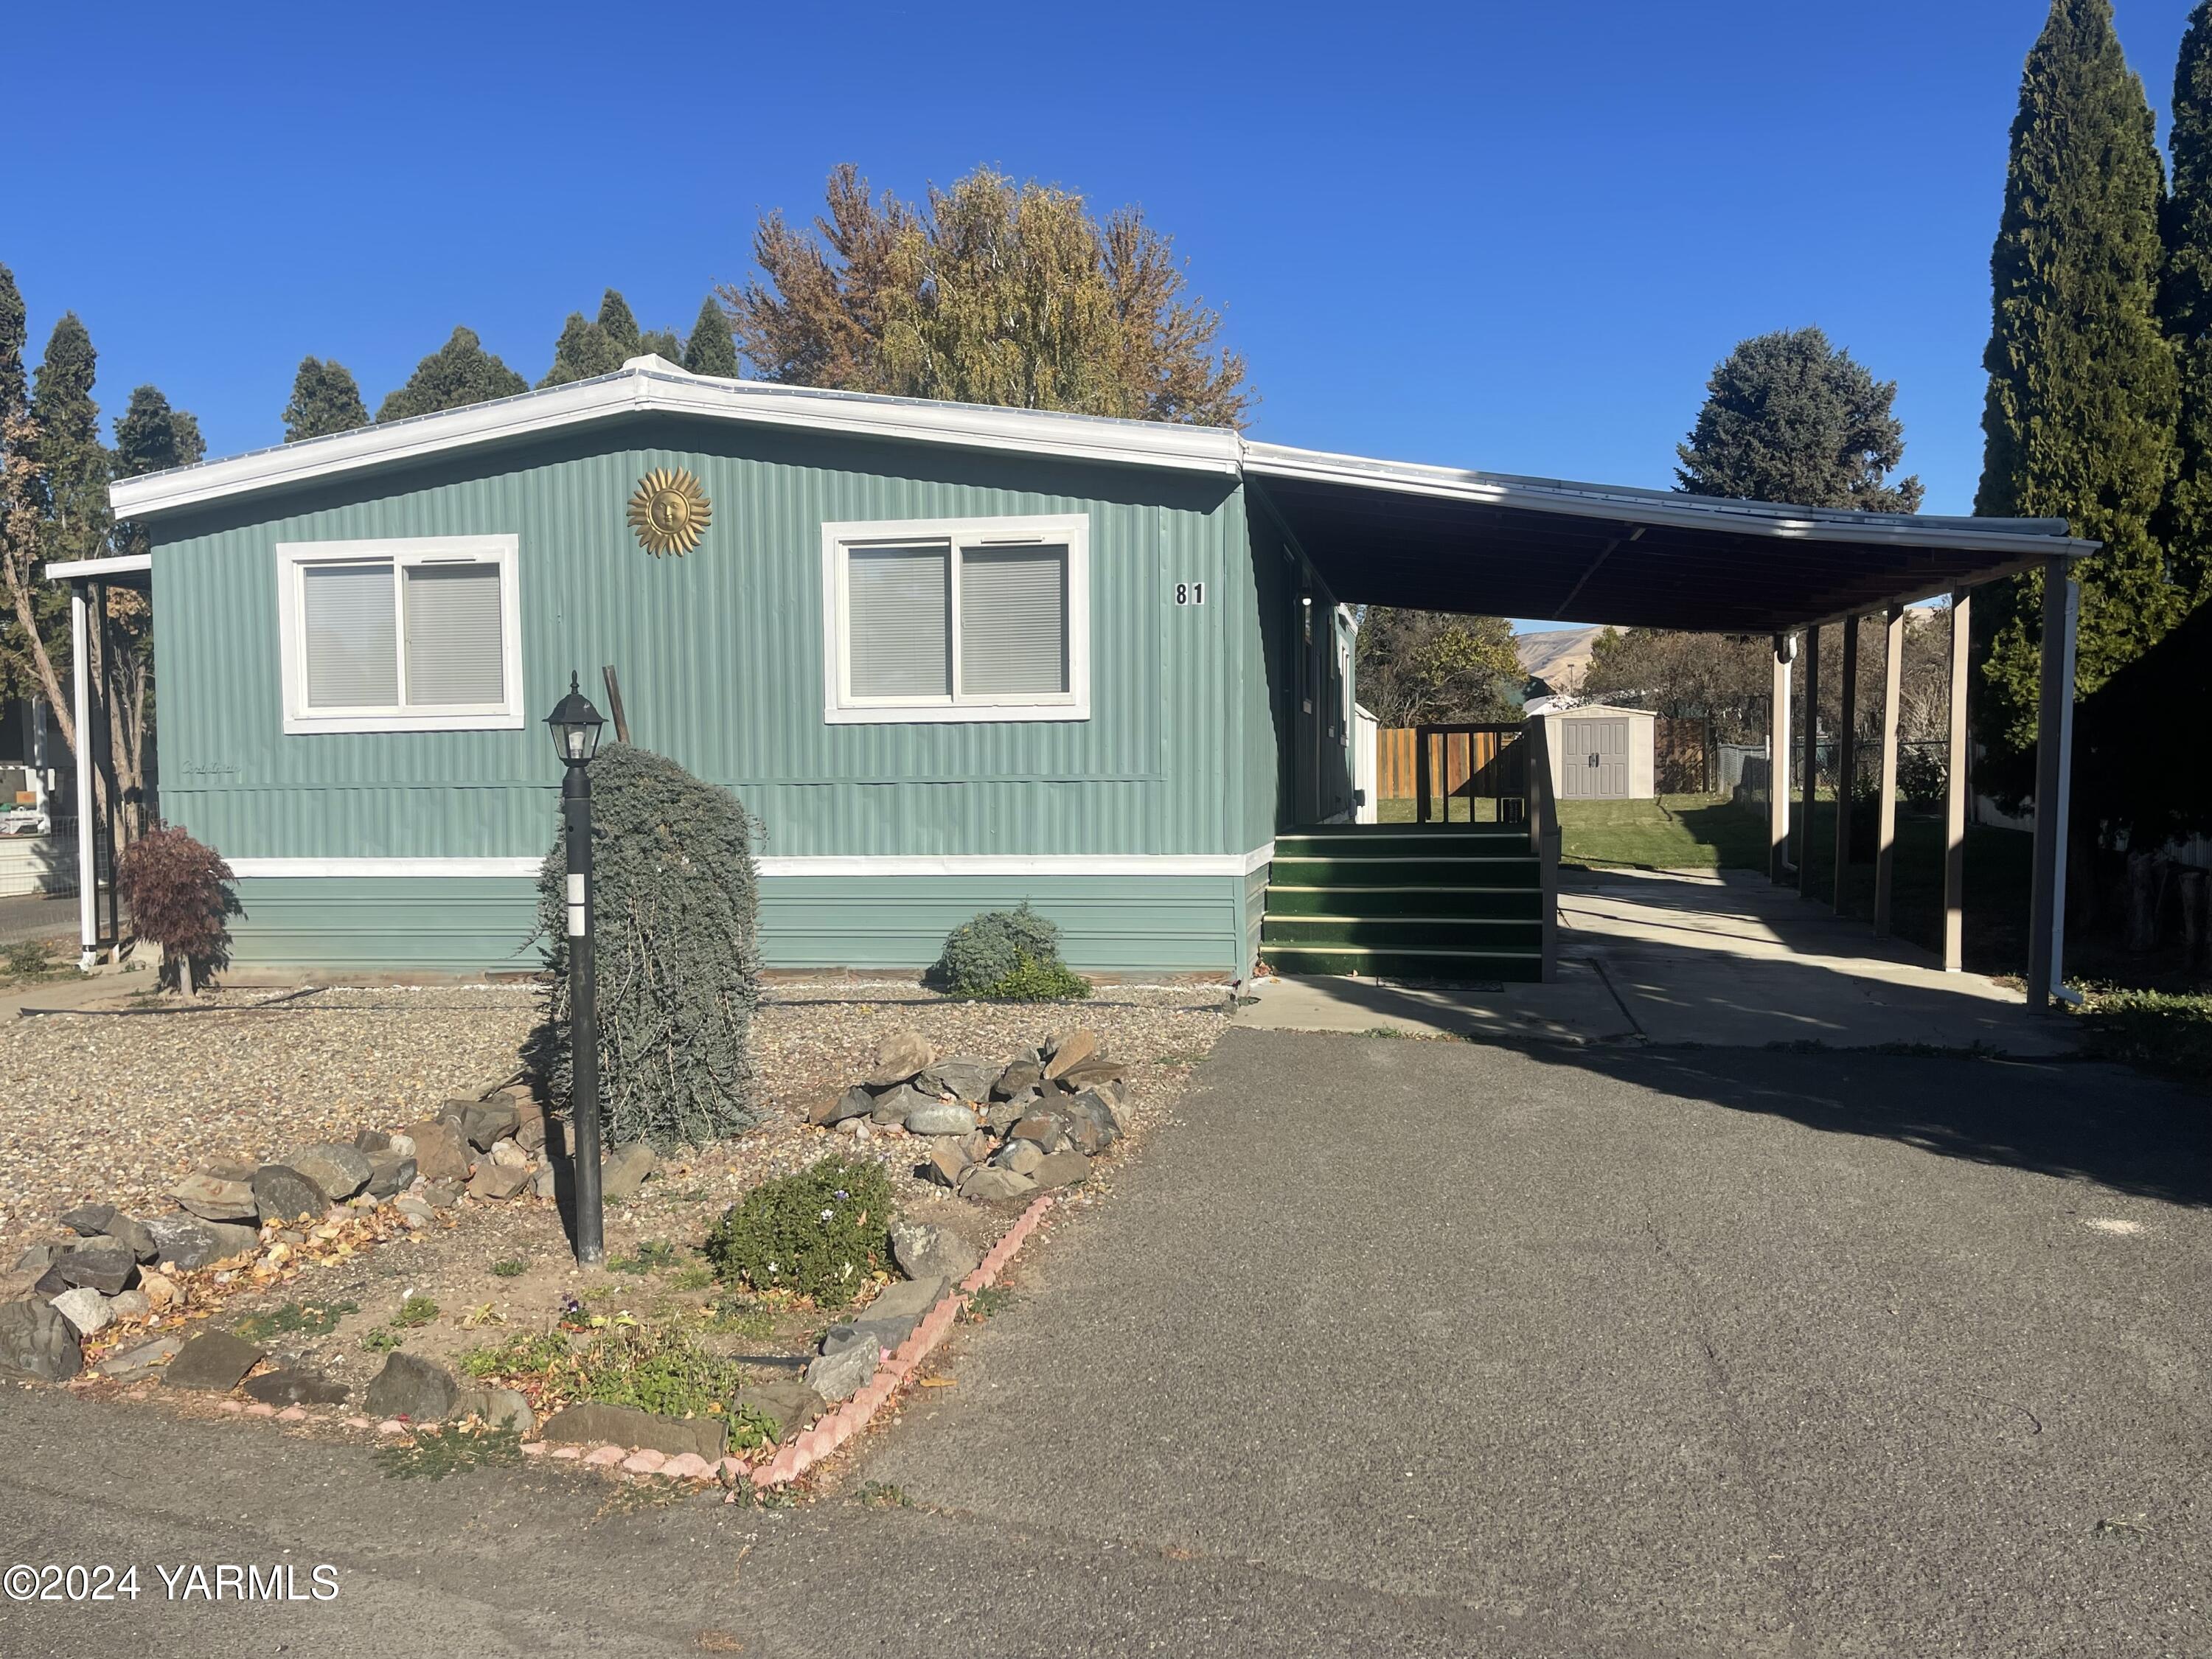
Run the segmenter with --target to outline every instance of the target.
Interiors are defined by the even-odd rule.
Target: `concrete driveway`
[[[955,1385],[916,1392],[827,1499],[795,1510],[637,1506],[593,1482],[532,1468],[473,1473],[435,1486],[380,1479],[365,1453],[246,1421],[189,1425],[43,1391],[0,1389],[0,1561],[333,1563],[343,1588],[330,1605],[0,1607],[0,1654],[311,1650],[338,1659],[412,1646],[474,1653],[1051,1656],[2197,1655],[2211,1650],[2212,1364],[2203,1294],[2212,1255],[2212,1156],[2203,1098],[2083,1064],[1762,1052],[1628,1052],[1233,1031],[1173,1125],[1118,1174],[1110,1203],[1068,1210],[1017,1267],[1012,1305],[954,1339],[940,1370]]]

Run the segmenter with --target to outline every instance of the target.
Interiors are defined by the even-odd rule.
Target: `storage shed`
[[[1544,713],[1554,794],[1560,799],[1648,799],[1655,798],[1655,714],[1647,711],[1598,703]]]

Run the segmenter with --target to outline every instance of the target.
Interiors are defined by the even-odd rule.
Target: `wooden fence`
[[[1470,731],[1425,731],[1430,749],[1430,784],[1432,809],[1450,799],[1496,800],[1522,798],[1526,787],[1519,727]],[[1382,728],[1376,735],[1376,791],[1377,800],[1416,800],[1420,788],[1420,745],[1425,728]],[[1438,810],[1439,817],[1449,817],[1449,810]]]

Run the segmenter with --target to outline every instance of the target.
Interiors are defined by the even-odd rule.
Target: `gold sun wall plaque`
[[[642,548],[656,556],[682,555],[696,549],[711,520],[711,503],[694,475],[684,469],[655,469],[646,475],[629,503],[627,518]]]

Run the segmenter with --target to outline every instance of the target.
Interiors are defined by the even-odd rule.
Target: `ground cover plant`
[[[1088,998],[1091,985],[1066,967],[1060,957],[1058,927],[1024,903],[1013,911],[984,912],[951,933],[927,981],[932,987],[957,996],[1014,1001],[1045,1001]]]
[[[895,1199],[882,1164],[832,1157],[791,1176],[763,1182],[717,1220],[707,1240],[707,1255],[724,1279],[755,1291],[785,1291],[829,1310],[848,1305],[890,1260],[888,1230],[895,1216]]]

